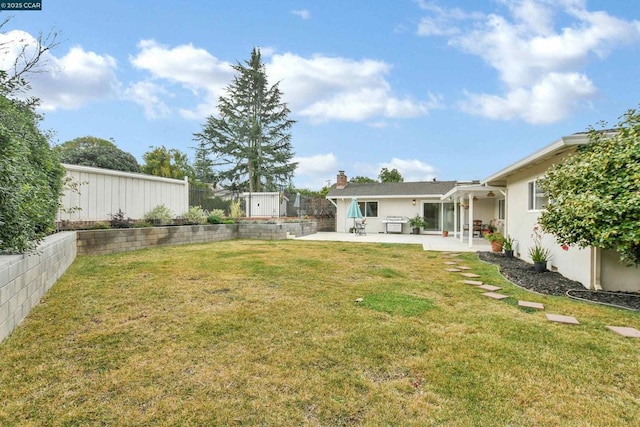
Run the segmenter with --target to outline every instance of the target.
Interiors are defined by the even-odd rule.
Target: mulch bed
[[[640,311],[640,294],[631,292],[611,292],[586,290],[581,283],[569,279],[556,272],[548,271],[540,273],[535,271],[533,265],[517,258],[508,259],[502,253],[484,252],[478,252],[479,258],[484,261],[498,265],[503,276],[520,287],[545,295],[567,296],[596,303],[611,305],[623,308]]]

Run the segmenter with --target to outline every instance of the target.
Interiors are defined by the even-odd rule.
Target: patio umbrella
[[[300,198],[300,192],[296,193],[296,197],[293,204],[293,207],[296,208],[298,216],[300,216],[300,207],[301,203]]]
[[[357,198],[353,198],[349,207],[347,211],[347,218],[353,218],[354,220],[354,228],[355,226],[356,218],[362,218],[363,216],[357,201]]]

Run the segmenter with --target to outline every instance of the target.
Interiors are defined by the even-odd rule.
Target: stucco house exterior
[[[539,189],[537,182],[552,165],[571,153],[575,152],[578,146],[589,143],[588,134],[579,133],[563,137],[519,161],[512,164],[481,181],[481,185],[493,186],[503,188],[505,193],[505,217],[504,232],[517,240],[515,255],[530,262],[528,251],[533,244],[531,235],[541,213],[549,200]],[[623,291],[640,291],[640,269],[621,264],[616,251],[593,248],[580,249],[574,246],[565,251],[551,234],[545,234],[543,240],[543,245],[551,251],[551,257],[547,268],[559,272],[566,277],[581,282],[586,288]]]
[[[367,233],[384,233],[388,231],[386,220],[390,217],[401,217],[407,220],[418,215],[424,217],[429,226],[421,230],[421,234],[441,234],[443,230],[461,239],[469,235],[470,214],[472,219],[478,220],[486,226],[497,217],[497,203],[488,194],[487,189],[474,201],[474,212],[459,206],[453,198],[444,197],[454,189],[460,187],[480,185],[476,182],[436,181],[389,183],[350,183],[343,170],[338,172],[336,184],[330,190],[327,197],[336,207],[336,232],[348,232],[353,225],[353,220],[347,218],[347,210],[352,200],[357,199],[364,217],[367,219]],[[412,230],[407,222],[401,228],[402,234],[409,234]]]
[[[469,247],[473,247],[474,236],[472,224],[474,219],[485,225],[491,221],[503,233],[515,239],[515,255],[530,263],[529,249],[534,244],[532,234],[541,213],[549,201],[538,185],[538,181],[551,166],[577,150],[578,146],[589,143],[588,134],[578,133],[559,139],[524,158],[498,171],[481,181],[473,182],[442,181],[386,184],[375,183],[369,184],[348,183],[343,171],[339,172],[337,183],[326,196],[337,206],[336,232],[349,232],[350,223],[346,217],[346,211],[352,198],[357,198],[367,219],[367,232],[385,232],[384,219],[388,216],[399,216],[412,217],[418,214],[425,217],[430,225],[422,234],[439,233],[446,229],[456,238],[468,242]],[[570,247],[565,251],[551,234],[544,234],[542,245],[552,253],[547,267],[583,284],[584,288],[617,291],[640,291],[640,268],[626,266],[620,262],[617,253],[612,250]],[[412,232],[407,224],[402,233]]]

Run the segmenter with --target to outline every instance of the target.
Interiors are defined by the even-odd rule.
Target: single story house
[[[488,194],[490,189],[485,188],[483,192],[478,192],[476,196],[472,197],[473,207],[468,210],[453,199],[444,197],[456,188],[479,186],[479,182],[436,181],[385,183],[350,183],[343,170],[338,172],[336,184],[332,187],[326,197],[336,206],[336,232],[349,232],[354,220],[347,217],[347,211],[352,199],[357,199],[361,211],[367,222],[366,233],[400,232],[406,234],[413,232],[407,221],[417,215],[424,218],[428,225],[421,230],[421,234],[440,234],[445,230],[461,239],[468,235],[470,226],[476,220],[486,228],[497,219],[498,207],[494,199],[499,197],[499,193]],[[388,224],[396,224],[400,221],[401,226],[392,227]],[[476,237],[481,237],[479,232]]]
[[[374,184],[348,183],[343,171],[339,172],[337,183],[326,196],[337,206],[336,232],[348,232],[350,223],[345,214],[352,198],[357,198],[364,215],[368,218],[367,231],[384,232],[384,217],[394,215],[411,217],[417,214],[424,216],[430,225],[423,233],[436,233],[447,229],[462,241],[468,240],[469,246],[473,247],[474,221],[485,227],[487,223],[494,223],[502,233],[515,239],[515,256],[531,263],[528,253],[533,244],[532,234],[541,212],[549,201],[538,185],[538,181],[552,165],[576,150],[578,146],[589,143],[588,134],[578,133],[560,139],[478,182],[435,181],[414,183]],[[565,251],[552,235],[546,233],[541,244],[552,253],[547,267],[583,284],[587,289],[601,289],[615,291],[640,291],[640,269],[623,265],[615,251],[595,248],[584,248],[570,247]],[[402,232],[410,232],[408,225]]]

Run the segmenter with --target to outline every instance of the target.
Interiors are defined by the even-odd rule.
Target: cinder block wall
[[[218,225],[199,225],[171,227],[156,227],[112,230],[114,229],[78,231],[77,251],[79,255],[99,255],[130,251],[159,246],[209,242],[234,239],[238,237],[238,224],[220,224]]]
[[[37,252],[27,255],[0,256],[0,343],[4,340],[27,315],[72,263],[76,256],[76,232],[64,232],[48,236],[38,248]]]

